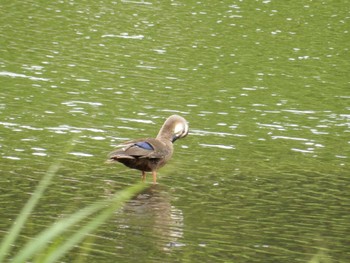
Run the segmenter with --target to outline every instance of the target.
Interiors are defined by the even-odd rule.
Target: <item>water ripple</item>
[[[314,114],[317,112],[310,110],[283,110],[281,111],[288,112],[296,114],[300,114],[298,115],[303,114]]]
[[[3,158],[13,160],[21,160],[21,158],[13,156],[3,156]]]
[[[308,139],[296,137],[282,136],[271,136],[272,139],[284,139],[288,140],[303,141],[311,141]]]
[[[215,148],[226,149],[235,149],[235,146],[231,145],[226,145],[210,144],[199,144],[200,146],[205,147]]]
[[[45,78],[41,78],[32,76],[28,76],[24,74],[20,74],[11,72],[3,71],[4,72],[0,72],[0,76],[4,76],[16,78],[25,78],[36,81],[50,81],[50,79]]]
[[[70,152],[69,154],[76,156],[83,157],[92,157],[95,155],[81,152]]]
[[[150,124],[154,124],[154,122],[150,120],[139,119],[125,118],[116,118],[119,120],[131,122],[143,123]]]
[[[291,148],[292,151],[306,153],[314,153],[314,148],[310,148],[306,150],[302,149],[295,148]]]
[[[83,131],[88,131],[97,133],[101,133],[105,132],[104,130],[95,128],[89,128],[75,127],[68,125],[61,125],[57,127],[48,127],[45,129],[53,131],[57,133],[67,133],[65,132],[79,133]]]
[[[240,134],[236,134],[224,132],[219,132],[207,131],[201,130],[191,129],[190,133],[191,135],[200,136],[208,136],[213,135],[222,137],[229,136],[242,137],[246,137],[247,135]]]
[[[129,39],[133,39],[142,40],[144,37],[144,35],[130,35],[127,33],[123,33],[119,35],[110,34],[102,35],[102,38],[118,38]]]
[[[66,101],[68,102],[63,102],[60,104],[65,105],[71,107],[75,107],[79,104],[85,104],[96,107],[104,105],[101,103],[97,102],[81,101]]]

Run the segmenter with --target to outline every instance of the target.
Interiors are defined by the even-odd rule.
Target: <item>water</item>
[[[113,1],[88,2],[60,1],[49,3],[28,2],[3,2],[0,14],[0,84],[0,114],[1,202],[0,238],[5,233],[51,163],[64,154],[67,144],[75,144],[64,157],[64,165],[31,217],[18,242],[19,246],[55,220],[140,180],[140,173],[122,166],[106,166],[103,161],[116,144],[128,139],[156,135],[165,118],[174,113],[182,115],[189,121],[191,130],[188,137],[176,142],[173,160],[159,171],[159,186],[152,186],[134,200],[63,260],[68,263],[79,256],[90,262],[130,262],[131,257],[147,262],[348,262],[350,258],[348,235],[350,222],[349,209],[349,141],[350,111],[348,25],[350,16],[347,1],[299,1],[286,3],[278,1],[219,1],[211,4],[195,1]]]

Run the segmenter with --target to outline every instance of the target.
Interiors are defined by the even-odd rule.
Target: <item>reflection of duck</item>
[[[148,229],[152,229],[152,236],[157,237],[154,240],[157,247],[163,250],[168,251],[170,248],[183,246],[185,245],[178,241],[183,237],[184,220],[182,211],[171,204],[171,197],[167,188],[165,189],[159,185],[152,185],[130,201],[126,203],[123,210],[124,220],[123,224],[127,225],[131,228],[135,227],[139,231],[142,229],[146,234]],[[141,219],[143,223],[139,223]]]
[[[156,183],[157,170],[166,164],[170,159],[173,153],[173,144],[177,139],[185,137],[188,133],[188,126],[187,122],[183,117],[176,115],[172,115],[165,121],[156,138],[152,138],[138,139],[126,142],[118,147],[123,147],[122,149],[118,149],[110,153],[108,162],[113,162],[115,161],[120,162],[130,168],[140,170],[142,171],[142,181],[144,181],[146,176],[146,172],[152,172],[153,178],[153,183]]]

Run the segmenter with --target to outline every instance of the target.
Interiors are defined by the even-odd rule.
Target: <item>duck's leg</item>
[[[142,171],[142,175],[141,178],[142,182],[144,182],[146,178],[146,172],[144,171]]]
[[[153,184],[157,184],[157,172],[156,171],[152,171],[153,180]]]

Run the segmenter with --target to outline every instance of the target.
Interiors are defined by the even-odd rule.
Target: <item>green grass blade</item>
[[[114,195],[113,199],[110,200],[108,206],[90,220],[87,224],[82,227],[75,233],[68,238],[62,245],[58,247],[50,255],[49,254],[45,263],[53,263],[55,262],[82,241],[86,236],[94,231],[115,213],[115,211],[121,207],[124,203],[132,198],[135,194],[139,192],[145,188],[145,184],[140,184],[128,188]]]
[[[26,221],[46,189],[50,183],[52,179],[59,169],[61,165],[61,162],[56,162],[50,166],[43,178],[40,182],[35,191],[30,198],[19,214],[14,223],[5,237],[2,241],[0,247],[0,261],[1,263],[8,253],[9,253],[11,246],[18,236]]]
[[[65,232],[70,228],[97,212],[108,207],[108,210],[108,211],[112,211],[112,207],[115,211],[115,206],[119,205],[131,198],[135,193],[141,190],[144,186],[137,185],[128,189],[124,190],[117,194],[114,198],[110,200],[98,201],[87,207],[82,209],[68,217],[60,220],[42,232],[38,235],[32,240],[27,243],[23,249],[13,258],[12,263],[19,263],[26,262],[36,254],[41,252],[46,248],[48,244]],[[85,235],[84,231],[92,231],[104,222],[96,223],[98,222],[90,223],[95,220],[91,220],[89,224],[83,227],[81,232],[78,231],[83,238]],[[68,247],[64,243],[62,251],[66,251],[73,247]],[[79,234],[74,234],[76,242],[73,245],[79,242]],[[95,216],[98,217],[97,221],[106,218],[99,215]],[[71,244],[70,238],[64,242]]]
[[[9,231],[0,244],[0,263],[7,256],[10,251],[11,247],[18,236],[25,223],[36,205],[46,189],[59,169],[63,160],[60,158],[57,162],[53,163],[48,169],[43,178],[42,178],[34,192],[29,199],[15,220],[15,221]],[[69,144],[68,143],[65,149],[64,154],[68,152],[74,145],[73,140],[74,142],[75,137],[73,137]]]
[[[104,202],[99,202],[87,207],[80,210],[76,213],[55,223],[49,228],[45,230],[38,235],[32,240],[27,243],[12,260],[13,263],[18,262],[24,262],[30,258],[36,253],[44,249],[49,243],[52,240],[67,230],[87,217],[93,214],[105,206]]]

